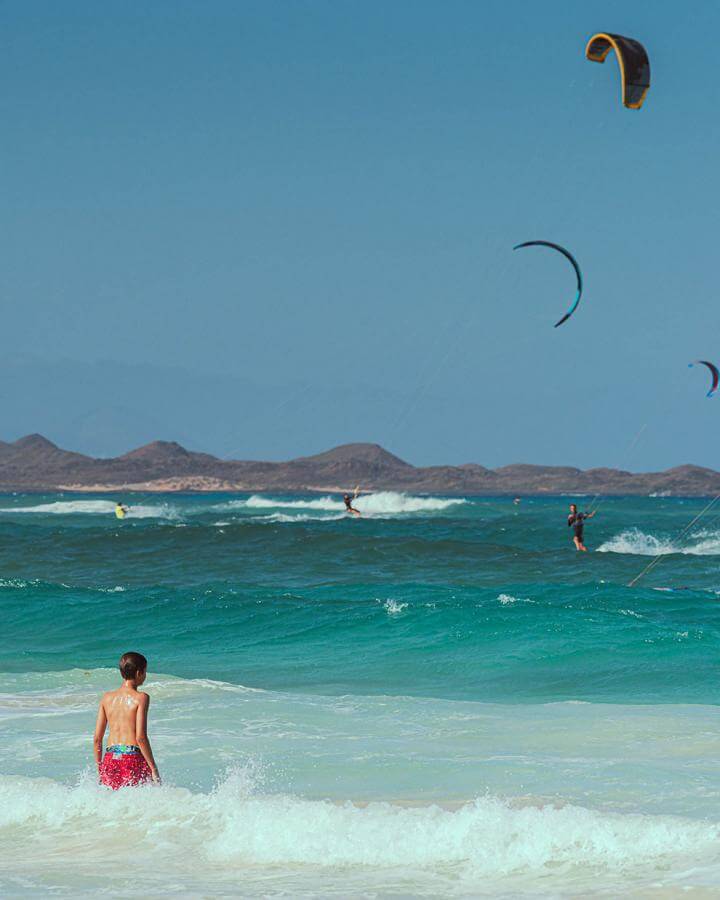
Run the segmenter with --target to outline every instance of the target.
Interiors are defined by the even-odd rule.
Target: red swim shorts
[[[115,790],[127,786],[135,786],[147,783],[152,780],[150,768],[138,748],[122,745],[107,747],[99,769],[100,783]]]

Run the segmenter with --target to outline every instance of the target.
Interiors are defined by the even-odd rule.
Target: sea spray
[[[101,515],[109,517],[114,516],[116,503],[109,500],[96,500],[64,500],[25,506],[0,507],[0,514],[60,515],[65,516],[92,515],[97,516]],[[142,504],[130,504],[125,518],[158,518],[171,519],[177,517],[177,511],[169,504],[154,505]]]
[[[403,613],[408,607],[408,603],[402,603],[391,598],[384,601],[383,605],[389,616],[397,616]]]
[[[445,511],[461,506],[468,501],[462,498],[419,497],[390,491],[383,491],[359,495],[352,503],[363,515],[376,516],[386,516],[416,514],[431,514]],[[271,509],[334,512],[345,513],[345,504],[340,496],[328,496],[298,499],[258,495],[254,495],[245,500],[235,500],[216,506],[217,510],[267,510]]]
[[[623,531],[609,540],[604,542],[597,548],[598,552],[648,556],[679,554],[698,555],[720,555],[720,531],[696,531],[686,536],[681,540],[676,537],[659,537],[655,535],[645,533],[637,528],[631,528]]]
[[[132,834],[134,842],[141,839],[159,862],[165,854],[177,857],[190,853],[215,865],[232,864],[271,866],[297,864],[328,868],[348,866],[434,868],[455,864],[474,877],[495,877],[515,872],[550,872],[559,866],[574,866],[605,871],[667,864],[671,859],[712,850],[720,837],[719,825],[666,816],[601,813],[573,806],[521,805],[486,796],[452,809],[435,804],[423,806],[375,802],[361,805],[308,800],[293,796],[259,793],[252,781],[234,773],[207,794],[167,785],[112,792],[93,784],[89,777],[73,788],[47,779],[0,777],[0,840],[9,841],[25,840],[42,831],[42,845],[58,853],[82,843],[86,857],[99,859]]]

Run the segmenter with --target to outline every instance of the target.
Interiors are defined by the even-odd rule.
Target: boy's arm
[[[160,776],[153,755],[149,739],[147,733],[147,720],[150,700],[149,695],[140,692],[140,698],[138,704],[136,724],[136,739],[142,754],[151,770],[153,782],[160,782]]]
[[[107,717],[104,709],[103,700],[101,700],[99,705],[93,741],[94,745],[94,753],[96,765],[99,769],[102,759],[103,739],[107,724]]]

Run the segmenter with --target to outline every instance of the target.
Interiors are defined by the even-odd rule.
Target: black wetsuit
[[[574,531],[574,535],[582,544],[583,540],[584,522],[588,515],[587,513],[577,513],[568,515],[568,527],[572,526]]]
[[[343,497],[347,512],[348,511],[353,511],[352,503],[352,499],[350,495],[345,495],[344,498]]]

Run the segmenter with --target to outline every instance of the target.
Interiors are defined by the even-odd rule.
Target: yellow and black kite
[[[591,37],[586,47],[586,59],[593,61],[603,63],[610,50],[614,49],[619,63],[622,80],[622,95],[624,107],[639,110],[650,87],[650,67],[648,55],[642,44],[634,39],[611,33],[598,33]]]

